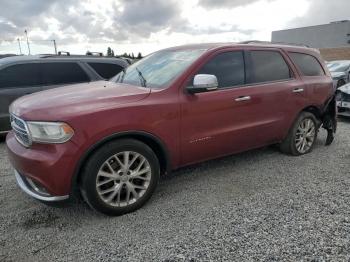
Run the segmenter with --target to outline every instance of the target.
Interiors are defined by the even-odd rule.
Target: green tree
[[[109,46],[107,49],[107,56],[112,56],[112,50]]]
[[[142,59],[142,55],[141,52],[139,52],[137,58],[138,59]]]

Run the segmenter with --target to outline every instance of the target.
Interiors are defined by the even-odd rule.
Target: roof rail
[[[68,56],[70,56],[70,52],[64,51],[59,51],[58,53],[59,57],[60,55],[64,55],[64,54]]]
[[[85,55],[90,56],[101,56],[102,58],[103,54],[102,52],[91,52],[89,51],[85,53],[87,54]]]
[[[239,44],[269,44],[286,45],[298,46],[305,47],[310,47],[310,46],[303,44],[292,43],[282,42],[263,41],[255,40],[251,40],[247,41],[239,42]]]

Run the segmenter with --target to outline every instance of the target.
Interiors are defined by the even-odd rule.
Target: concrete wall
[[[307,45],[314,48],[329,48],[350,47],[350,21],[346,21],[344,22],[338,22],[322,25],[314,26],[292,29],[277,31],[272,32],[272,42],[282,42],[289,43],[302,44]]]

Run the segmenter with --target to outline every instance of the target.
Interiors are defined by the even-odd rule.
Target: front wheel
[[[84,169],[82,176],[81,192],[86,202],[94,209],[108,215],[120,215],[134,211],[144,205],[151,196],[155,189],[159,179],[160,171],[159,163],[157,158],[153,151],[145,144],[136,140],[128,139],[124,139],[111,142],[106,144],[95,152],[89,159]]]
[[[312,149],[316,140],[318,131],[318,122],[316,118],[312,113],[306,112],[302,112],[298,118],[289,132],[287,136],[281,144],[280,147],[281,151],[285,153],[297,156],[309,153]]]

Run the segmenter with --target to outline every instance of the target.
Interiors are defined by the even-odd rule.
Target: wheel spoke
[[[302,137],[296,144],[296,147],[300,147],[299,146],[303,141]]]
[[[136,160],[137,159],[139,158],[139,154],[136,153],[133,158],[130,162],[128,166],[128,168],[130,168]]]
[[[119,177],[116,173],[112,174],[108,173],[104,171],[100,170],[98,173],[98,176],[100,176],[114,179],[120,178]]]
[[[124,162],[123,164],[117,155],[114,156],[115,159],[118,163],[122,170],[123,169],[126,168],[124,166]]]
[[[104,163],[107,165],[105,166],[107,166],[111,173],[115,173],[115,171],[112,167],[108,161]]]
[[[104,190],[103,190],[99,192],[99,195],[104,195],[108,193],[113,192],[115,190],[115,186],[112,187]]]
[[[109,204],[110,203],[120,191],[122,186],[120,185],[122,184],[118,184],[114,189],[114,190],[111,194],[106,200]]]
[[[148,188],[146,186],[134,185],[136,184],[133,185],[135,189],[147,190],[146,189]]]
[[[127,185],[129,190],[134,197],[136,201],[139,197],[139,194],[136,192],[135,187],[132,183],[129,182]]]
[[[130,195],[131,193],[128,186],[126,188],[126,199],[125,199],[128,206],[130,199]]]
[[[103,185],[113,181],[115,179],[112,178],[110,178],[108,179],[97,183],[98,188],[99,187]]]
[[[124,155],[124,169],[126,170],[129,166],[129,154],[130,152],[129,151],[125,151],[123,155]]]
[[[138,172],[141,168],[145,162],[146,161],[144,157],[140,162],[137,168],[136,167],[136,172]]]

